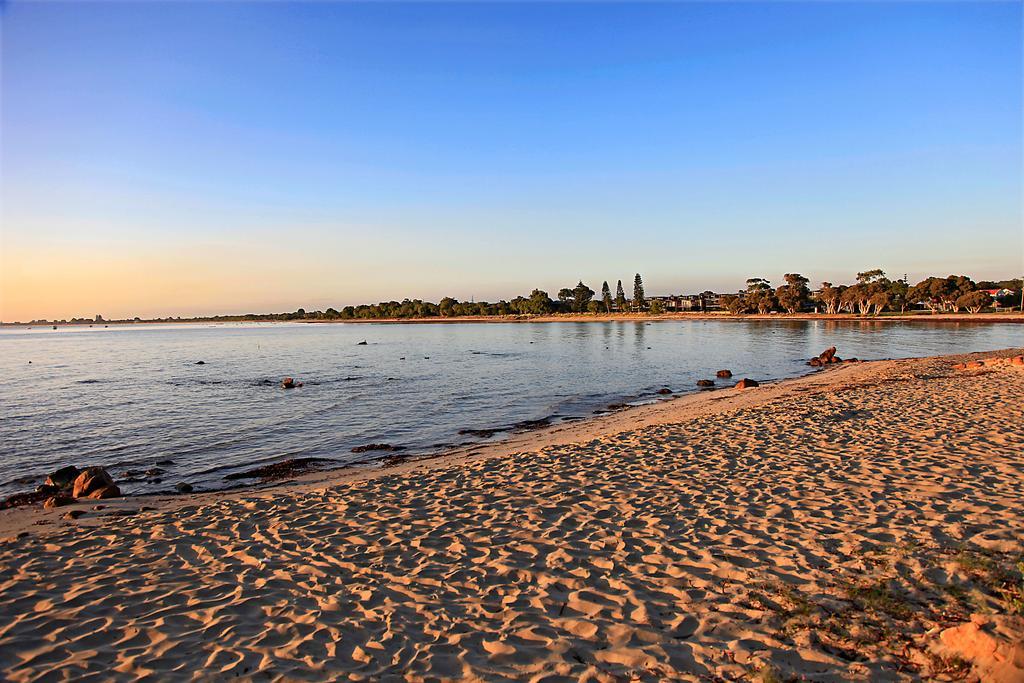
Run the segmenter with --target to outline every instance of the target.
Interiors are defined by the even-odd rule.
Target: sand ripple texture
[[[7,541],[0,548],[0,671],[5,680],[485,680],[570,681],[787,679],[828,680],[960,680],[971,675],[968,664],[930,655],[929,642],[938,629],[966,621],[971,612],[1011,613],[1014,576],[996,573],[1023,551],[1024,373],[1008,365],[954,371],[952,359],[881,362],[835,374],[834,380],[781,391],[765,386],[760,403],[531,452],[382,476],[310,492],[272,491],[82,526],[70,521],[57,531]]]

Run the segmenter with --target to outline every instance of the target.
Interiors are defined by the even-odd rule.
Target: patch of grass
[[[796,679],[790,677],[784,677],[782,673],[775,667],[769,664],[766,664],[754,674],[752,680],[762,683],[787,683]]]
[[[786,616],[791,617],[804,617],[813,614],[816,610],[816,606],[802,593],[785,584],[780,589],[780,594],[790,606],[787,610]]]
[[[908,539],[901,544],[900,549],[904,552],[909,553],[922,547],[922,544],[918,541],[914,539]]]
[[[943,657],[930,653],[926,654],[931,662],[929,667],[931,675],[947,675],[952,677],[956,680],[960,680],[966,677],[972,667],[971,663],[957,656]]]
[[[961,548],[954,558],[959,567],[966,573],[980,586],[991,595],[996,596],[1004,603],[1008,612],[1012,614],[1024,614],[1024,557],[1017,557],[1015,562],[1009,554],[993,552],[976,549]]]
[[[1000,589],[1009,611],[1013,614],[1019,614],[1024,615],[1024,560],[1018,562],[1016,566],[1019,576],[1014,579],[1009,579],[1004,586]]]
[[[969,603],[971,601],[969,592],[962,586],[957,584],[950,584],[940,587],[954,599],[960,602],[965,602]]]
[[[902,620],[908,618],[912,615],[912,611],[906,599],[891,589],[888,582],[883,579],[872,583],[862,584],[851,584],[846,587],[846,592],[850,599],[863,609],[887,615],[895,619]]]
[[[973,574],[981,574],[990,573],[996,568],[996,564],[993,559],[979,552],[962,548],[954,558],[959,567],[966,572]]]

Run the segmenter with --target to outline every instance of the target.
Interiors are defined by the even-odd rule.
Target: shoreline
[[[125,495],[100,501],[83,498],[72,504],[49,510],[41,509],[41,501],[24,503],[0,510],[0,540],[13,529],[15,533],[22,533],[31,528],[16,522],[8,523],[7,514],[38,512],[65,513],[71,510],[81,510],[98,504],[111,511],[130,510],[134,501],[148,511],[161,509],[168,503],[208,496],[262,492],[298,484],[309,485],[335,481],[361,480],[419,464],[446,460],[451,457],[491,456],[514,453],[519,444],[528,449],[539,443],[546,445],[562,444],[561,440],[549,441],[544,437],[568,430],[570,434],[591,433],[593,424],[603,424],[602,420],[620,415],[626,418],[638,411],[714,393],[740,391],[734,386],[743,377],[735,376],[724,380],[729,384],[673,390],[670,395],[662,395],[656,392],[636,398],[620,397],[605,407],[583,415],[551,415],[537,420],[548,424],[520,428],[516,425],[478,429],[474,431],[492,432],[494,437],[475,442],[454,443],[424,451],[405,454],[405,446],[392,453],[383,448],[374,460],[346,464],[300,467],[294,474],[276,475],[265,478],[234,478],[222,487],[181,493],[170,490]],[[756,379],[760,387],[770,387],[837,370],[843,366],[885,361],[866,361],[855,358],[837,364],[814,367],[808,364],[802,374],[792,377]],[[264,468],[287,463],[290,459],[260,463],[256,468]],[[46,514],[31,519],[32,528],[46,524]],[[11,495],[30,495],[29,490]]]
[[[297,482],[319,481],[343,474],[361,475],[365,472],[383,472],[405,465],[441,459],[454,455],[498,447],[508,442],[533,443],[529,436],[557,432],[568,426],[586,427],[593,421],[694,396],[732,390],[741,377],[724,378],[725,383],[711,387],[692,386],[686,389],[671,390],[667,395],[655,391],[650,394],[609,397],[610,403],[587,414],[573,415],[554,414],[521,423],[464,429],[466,438],[473,432],[491,432],[491,437],[479,437],[481,441],[467,441],[438,445],[425,450],[408,452],[403,444],[394,450],[384,449],[369,449],[374,459],[333,465],[331,458],[313,458],[328,464],[319,467],[315,464],[301,468],[293,474],[275,475],[266,478],[229,476],[224,479],[230,482],[218,488],[204,489],[183,494],[170,490],[131,494],[103,500],[100,505],[108,505],[117,501],[144,501],[148,508],[156,501],[164,501],[169,497],[176,499],[207,495],[261,491]],[[760,378],[756,380],[760,385],[768,386],[834,370],[843,365],[868,362],[854,358],[837,364],[814,367],[808,364],[801,375],[780,378],[776,377]],[[40,507],[41,501],[18,504],[6,509],[0,509],[0,539],[7,528],[4,521],[5,513],[26,512]],[[290,462],[290,458],[255,464],[248,469],[266,468]],[[12,493],[7,498],[32,495],[30,490]],[[63,505],[57,512],[75,508]],[[82,498],[82,504],[98,502]],[[42,485],[45,475],[36,483]],[[100,464],[104,469],[114,467]]]
[[[745,314],[739,315],[711,312],[703,313],[675,312],[654,315],[646,313],[613,314],[571,313],[525,316],[514,315],[504,316],[461,316],[451,317],[312,320],[280,321],[311,324],[357,323],[364,324],[379,323],[383,324],[478,323],[547,323],[570,322],[656,322],[715,321],[739,322],[748,321],[816,321],[870,323],[876,322],[967,323],[1005,323],[1024,324],[1024,313],[997,313],[883,314],[879,316],[863,316],[856,314],[815,314],[811,313],[791,314]]]
[[[258,489],[89,503],[75,521],[60,519],[69,508],[0,516],[0,677],[15,681],[92,675],[273,678],[377,680],[402,674],[406,680],[490,679],[641,680],[945,680],[1021,680],[1024,629],[1024,580],[1016,566],[1024,550],[1024,512],[1018,503],[1024,456],[1023,366],[1018,348],[992,352],[852,363],[752,388],[698,392],[385,469],[327,473]]]
[[[652,426],[741,407],[753,407],[796,392],[828,390],[833,378],[845,371],[855,380],[863,376],[863,372],[850,372],[862,366],[868,374],[879,366],[930,360],[987,357],[1024,353],[1024,347],[986,352],[901,359],[855,360],[819,368],[809,367],[803,375],[779,379],[758,379],[759,386],[753,389],[739,389],[734,386],[742,377],[732,377],[729,385],[707,390],[696,388],[666,397],[652,396],[643,403],[567,419],[538,428],[516,431],[511,428],[494,432],[506,436],[492,440],[459,444],[440,450],[402,456],[390,463],[385,462],[388,455],[372,462],[311,469],[287,476],[182,494],[173,492],[145,493],[102,500],[81,499],[76,503],[54,509],[44,509],[37,503],[0,510],[0,538],[38,530],[42,527],[61,522],[62,515],[71,510],[87,510],[99,503],[106,514],[78,518],[79,524],[143,507],[145,513],[228,499],[293,490],[305,492],[317,487],[369,480],[389,475],[447,466],[453,463],[508,456],[519,452],[569,444],[582,439],[611,435],[627,430]]]
[[[142,325],[186,325],[257,323],[274,324],[286,323],[307,324],[407,324],[512,323],[693,321],[817,321],[870,323],[879,322],[1024,324],[1024,312],[1009,311],[996,313],[938,313],[916,312],[899,314],[890,312],[874,316],[865,316],[850,313],[830,314],[818,313],[732,314],[725,312],[673,312],[654,315],[647,313],[562,313],[538,315],[468,316],[412,318],[378,318],[269,320],[253,319],[221,320],[213,319],[121,321],[97,323],[56,323],[57,328],[83,328],[126,327]],[[0,323],[0,329],[51,328],[55,323]]]

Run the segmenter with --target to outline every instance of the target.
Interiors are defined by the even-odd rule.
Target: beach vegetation
[[[866,583],[851,583],[845,588],[849,598],[862,609],[886,615],[896,620],[903,620],[908,618],[913,614],[906,599],[891,587],[888,580],[883,579]]]
[[[789,677],[784,677],[778,669],[770,664],[766,664],[758,670],[754,676],[753,680],[762,683],[785,683],[791,680],[795,680],[795,678]]]

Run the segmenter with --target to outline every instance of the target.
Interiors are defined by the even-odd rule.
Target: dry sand
[[[0,544],[0,677],[9,680],[227,679],[324,680],[788,680],[1024,680],[1019,559],[1024,551],[1024,368],[1003,361],[975,369],[955,370],[953,358],[849,364],[805,378],[749,390],[725,390],[684,398],[384,472],[334,475],[331,481],[188,498],[131,500],[69,522],[56,521],[65,510],[5,514],[1,521],[8,532],[29,526],[33,531]]]

